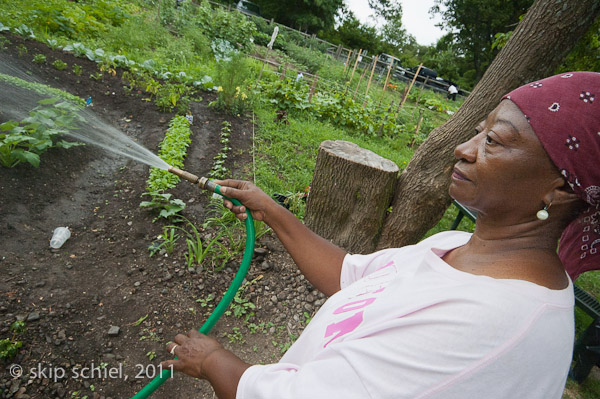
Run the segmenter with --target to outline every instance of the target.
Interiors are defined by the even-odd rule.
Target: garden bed
[[[239,263],[238,256],[222,271],[214,272],[198,266],[193,270],[188,269],[181,248],[172,253],[149,256],[148,247],[162,231],[162,223],[152,223],[154,216],[138,207],[148,176],[148,167],[87,145],[68,149],[53,149],[43,155],[38,169],[22,163],[11,169],[0,168],[0,265],[3,277],[0,282],[0,338],[12,338],[10,327],[16,320],[25,320],[26,331],[14,337],[23,344],[14,360],[1,362],[0,397],[31,398],[124,398],[132,396],[149,381],[160,361],[171,357],[163,348],[176,334],[201,327],[209,310],[226,290]],[[240,308],[241,316],[224,316],[210,333],[249,363],[276,362],[323,300],[299,274],[276,239],[266,235],[258,244],[265,248],[254,257],[241,299],[256,306]],[[97,80],[88,77],[97,72],[96,64],[33,41],[8,36],[10,41],[0,53],[0,57],[39,81],[83,98],[92,97],[94,112],[155,153],[173,114],[160,113],[152,102],[144,101],[141,93],[127,95],[120,80],[121,70]],[[190,104],[194,118],[192,140],[185,163],[190,172],[206,176],[221,146],[219,136],[223,120],[231,124],[229,168],[237,178],[251,170],[252,124],[248,118],[230,116],[216,111],[207,104],[213,99],[211,93],[202,93],[204,100]],[[154,394],[154,398],[195,397],[213,398],[212,389],[206,383],[177,374]],[[185,217],[201,225],[207,214],[208,196],[183,181],[171,192],[186,202]],[[51,251],[49,244],[53,228],[69,225],[73,235],[61,249]],[[11,364],[22,366],[23,377],[11,377]],[[50,65],[57,58],[69,66],[61,72]],[[31,62],[35,54],[43,54],[47,61],[43,65]],[[86,367],[95,368],[95,375],[81,376]],[[76,63],[83,69],[78,77],[71,69]],[[117,335],[108,336],[112,326],[119,327]]]

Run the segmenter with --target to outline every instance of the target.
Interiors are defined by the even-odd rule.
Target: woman
[[[600,237],[598,223],[600,196],[600,171],[596,160],[600,159],[600,100],[595,102],[594,93],[600,93],[600,74],[581,72],[556,76],[513,90],[476,129],[478,134],[455,149],[456,162],[449,194],[478,213],[475,233],[442,232],[416,245],[380,251],[370,255],[351,255],[310,231],[291,214],[250,183],[230,180],[221,182],[223,195],[239,199],[245,206],[226,205],[243,220],[246,206],[257,220],[264,220],[276,233],[307,279],[319,290],[330,296],[300,337],[277,364],[251,366],[223,348],[217,341],[194,331],[177,335],[167,349],[179,358],[162,365],[211,382],[219,398],[510,398],[561,398],[571,359],[574,332],[572,284],[565,267],[575,276],[599,263],[594,247]],[[557,256],[556,243],[561,237],[561,248]]]

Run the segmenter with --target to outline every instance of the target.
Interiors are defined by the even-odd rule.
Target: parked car
[[[237,4],[236,7],[237,10],[248,15],[261,16],[260,11],[260,7],[256,4],[249,1],[240,0]]]
[[[424,66],[423,65],[419,71],[419,74],[416,81],[423,82],[424,82],[428,77],[430,81],[435,80],[437,76],[437,72],[434,70]],[[414,67],[406,70],[405,71],[405,76],[410,79],[412,79],[417,71],[418,67]]]

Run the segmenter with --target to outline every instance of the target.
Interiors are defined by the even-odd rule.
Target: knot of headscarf
[[[560,240],[558,254],[566,270],[574,281],[584,271],[600,269],[600,101],[600,73],[588,72],[571,72],[557,75],[522,86],[507,94],[503,99],[509,99],[517,105],[523,113],[549,156],[576,195],[589,205],[564,231]]]

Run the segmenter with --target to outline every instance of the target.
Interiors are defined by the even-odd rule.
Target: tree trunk
[[[305,224],[318,234],[328,239],[352,253],[369,253],[374,250],[381,230],[385,215],[393,196],[393,192],[399,169],[396,164],[368,150],[346,141],[324,141],[319,149],[305,217]]]
[[[385,221],[378,248],[394,247],[415,243],[432,227],[437,223],[450,203],[448,192],[450,178],[455,160],[453,155],[454,147],[474,136],[476,126],[499,102],[504,94],[527,82],[549,76],[557,68],[574,45],[600,14],[600,0],[581,0],[577,2],[561,0],[538,0],[530,8],[520,24],[516,28],[511,38],[492,63],[463,105],[449,121],[432,131],[426,141],[422,144],[398,179],[392,212]]]

